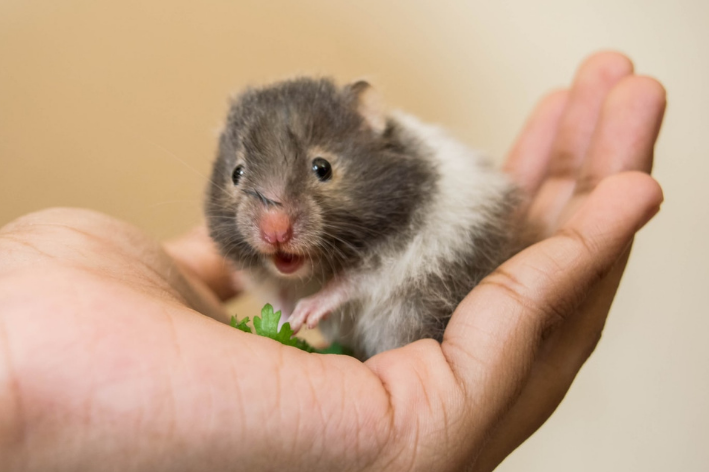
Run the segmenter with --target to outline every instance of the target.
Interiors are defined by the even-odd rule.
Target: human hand
[[[226,298],[239,289],[200,233],[168,245],[170,256],[138,230],[102,215],[78,210],[52,210],[25,217],[0,230],[0,459],[7,470],[304,470],[491,470],[551,414],[597,341],[623,269],[633,234],[656,213],[662,198],[658,185],[647,175],[664,107],[664,91],[654,80],[633,76],[629,62],[616,54],[600,54],[584,63],[570,92],[558,92],[541,103],[511,154],[506,168],[532,196],[526,211],[541,240],[503,265],[468,296],[454,313],[442,344],[427,339],[374,357],[363,364],[352,358],[309,354],[242,332],[201,315],[227,319],[214,292]]]

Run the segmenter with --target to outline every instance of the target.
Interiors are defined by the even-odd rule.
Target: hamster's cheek
[[[257,213],[252,205],[241,203],[236,206],[235,219],[235,228],[247,244],[252,248],[260,252],[262,243],[259,237],[259,231],[257,221]]]

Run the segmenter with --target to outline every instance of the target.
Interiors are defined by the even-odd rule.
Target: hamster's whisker
[[[349,248],[352,252],[354,256],[355,255],[361,250],[359,248],[353,245],[338,237],[331,233],[323,232],[323,235],[335,240],[341,243],[345,248]]]
[[[223,190],[227,192],[223,187],[218,184],[211,178],[205,175],[191,165],[187,162],[176,155],[175,153],[159,143],[154,141],[149,138],[145,138],[150,144],[156,147],[166,153],[173,158],[198,175],[211,183],[218,188]]]
[[[329,222],[324,224],[323,226],[329,229],[340,230],[355,230],[356,232],[365,234],[373,236],[381,236],[386,233],[379,231],[360,225],[354,224],[350,222],[346,222]]]

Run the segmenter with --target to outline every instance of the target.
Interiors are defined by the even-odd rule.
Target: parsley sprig
[[[338,343],[334,343],[325,349],[316,349],[304,340],[299,338],[293,337],[293,332],[289,323],[285,323],[278,331],[278,325],[281,315],[280,311],[274,312],[272,305],[266,304],[261,311],[261,317],[256,316],[253,320],[253,325],[257,335],[270,338],[285,345],[294,347],[310,353],[352,355],[349,349],[343,346]],[[248,316],[240,321],[232,315],[230,325],[235,328],[247,333],[253,334],[251,329],[247,324],[250,320]]]

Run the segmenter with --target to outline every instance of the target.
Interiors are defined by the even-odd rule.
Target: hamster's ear
[[[357,111],[364,119],[367,125],[378,134],[383,133],[386,127],[386,117],[383,104],[379,94],[368,82],[361,80],[348,85],[347,88],[352,95],[355,101]]]

